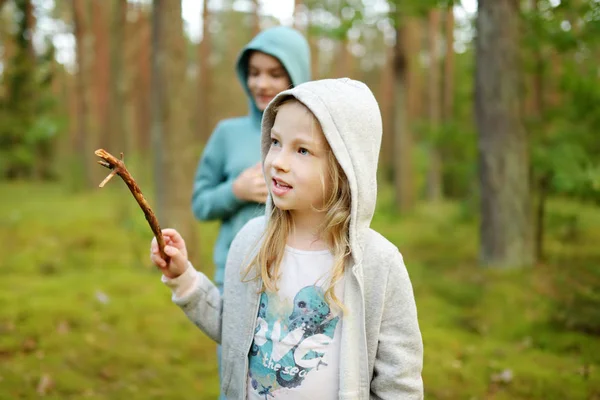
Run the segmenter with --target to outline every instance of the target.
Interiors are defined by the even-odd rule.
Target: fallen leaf
[[[25,339],[25,340],[22,345],[22,350],[27,353],[34,351],[37,347],[37,341],[33,338],[30,337],[30,338]]]
[[[511,382],[513,378],[513,373],[511,369],[504,369],[503,371],[497,374],[493,374],[491,378],[492,382],[500,383],[504,383],[507,384]]]
[[[57,328],[57,332],[60,334],[65,334],[69,333],[70,329],[70,325],[69,325],[68,321],[64,320],[60,322]]]
[[[37,393],[40,395],[44,395],[48,393],[54,386],[54,382],[51,377],[47,374],[45,374],[41,376],[39,383],[37,387]]]

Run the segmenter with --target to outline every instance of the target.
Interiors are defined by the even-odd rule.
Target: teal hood
[[[249,112],[252,117],[257,119],[259,123],[262,117],[262,113],[257,107],[247,85],[248,67],[248,60],[249,56],[252,51],[259,51],[272,56],[278,59],[286,70],[294,87],[311,79],[310,66],[311,66],[310,55],[310,47],[303,35],[296,30],[285,26],[277,26],[263,31],[256,36],[243,48],[238,57],[236,68],[237,75],[249,100]]]

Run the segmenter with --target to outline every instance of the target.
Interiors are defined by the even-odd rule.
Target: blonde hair
[[[327,177],[321,177],[323,191],[326,187],[325,178],[329,179],[329,193],[324,193],[325,202],[323,207],[315,210],[326,213],[323,222],[319,227],[319,234],[329,247],[334,259],[328,286],[325,292],[325,299],[330,306],[335,305],[345,312],[344,304],[335,296],[335,285],[343,278],[346,262],[351,254],[349,234],[351,198],[350,186],[346,177],[327,141],[325,141],[327,148]],[[263,237],[262,243],[257,253],[245,270],[243,275],[245,279],[251,272],[255,272],[251,280],[262,278],[261,292],[278,292],[277,284],[280,274],[280,266],[284,255],[287,238],[293,227],[292,215],[289,211],[279,209],[273,205]],[[302,105],[297,99],[290,97],[279,104],[275,110],[276,113],[282,106],[291,102],[297,102]],[[318,123],[314,115],[307,109],[308,114]]]

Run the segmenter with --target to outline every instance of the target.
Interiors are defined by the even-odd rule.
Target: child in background
[[[223,347],[223,371],[222,390],[228,399],[344,399],[423,399],[422,374],[423,349],[412,286],[401,255],[394,245],[369,227],[375,208],[377,193],[376,174],[382,131],[380,110],[372,93],[363,83],[345,78],[305,83],[279,94],[265,110],[262,128],[262,166],[269,193],[266,214],[247,223],[234,240],[228,255],[223,295],[212,282],[189,263],[183,238],[174,230],[165,228],[166,254],[172,258],[168,266],[159,254],[156,239],[151,243],[151,258],[163,273],[163,282],[172,289],[174,301],[196,325]]]
[[[310,80],[310,49],[307,41],[297,30],[283,26],[279,26],[262,31],[243,48],[238,58],[236,69],[237,75],[248,97],[249,111],[247,116],[225,119],[218,124],[207,143],[197,169],[193,188],[192,209],[197,220],[221,220],[221,225],[214,251],[215,274],[214,283],[222,290],[226,257],[232,240],[240,229],[251,219],[264,214],[264,206],[268,193],[260,165],[260,131],[262,115],[269,102],[281,91]]]

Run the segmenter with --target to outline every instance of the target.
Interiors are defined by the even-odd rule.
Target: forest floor
[[[124,185],[112,184],[103,189],[76,194],[57,184],[0,183],[0,360],[0,399],[33,399],[42,396],[48,399],[216,399],[218,389],[215,344],[192,325],[170,299],[170,291],[160,282],[160,275],[150,264],[148,252],[151,233],[143,216]],[[455,203],[424,204],[405,218],[389,212],[391,193],[383,188],[373,226],[401,249],[413,283],[425,348],[423,376],[427,399],[600,399],[600,338],[569,329],[555,319],[566,308],[556,303],[570,287],[560,281],[561,274],[589,266],[600,267],[600,208],[555,198],[548,207],[545,262],[531,269],[490,270],[477,266],[477,222],[468,206]],[[219,226],[215,223],[198,224],[200,246],[196,254],[196,266],[212,277],[211,249]]]

